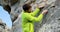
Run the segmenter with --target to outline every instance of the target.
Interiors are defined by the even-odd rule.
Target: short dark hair
[[[30,9],[32,7],[28,4],[24,4],[23,7],[24,12],[25,11]]]
[[[11,11],[11,7],[8,5],[3,6],[3,7],[9,14]]]

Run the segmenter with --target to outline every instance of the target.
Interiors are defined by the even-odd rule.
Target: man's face
[[[32,8],[31,7],[28,11],[30,14],[32,12]]]

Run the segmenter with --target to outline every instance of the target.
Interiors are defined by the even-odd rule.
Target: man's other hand
[[[47,14],[48,12],[48,10],[43,10],[42,14]]]

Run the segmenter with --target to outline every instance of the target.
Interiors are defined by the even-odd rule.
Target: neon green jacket
[[[34,16],[39,12],[40,9],[36,8],[37,9],[33,12],[32,13],[22,12],[22,28],[23,32],[34,32],[34,22],[37,22],[42,20],[43,16],[43,14],[41,14],[37,17]]]

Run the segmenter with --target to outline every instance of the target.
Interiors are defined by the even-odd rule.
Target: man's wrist
[[[44,14],[43,11],[41,14],[45,15]]]

